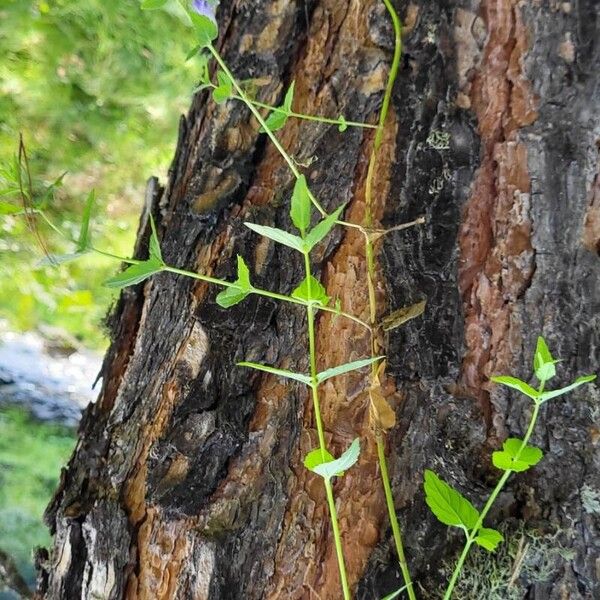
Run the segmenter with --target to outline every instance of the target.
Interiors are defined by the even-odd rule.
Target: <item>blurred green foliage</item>
[[[15,559],[23,575],[31,582],[34,578],[31,554],[34,547],[49,544],[50,536],[42,521],[42,516],[50,497],[57,486],[61,468],[66,462],[74,446],[74,433],[64,427],[31,422],[24,412],[15,409],[0,413],[0,547]]]
[[[17,150],[19,132],[23,133],[34,175],[47,183],[68,172],[49,212],[64,229],[75,234],[87,192],[95,187],[98,199],[93,228],[97,245],[126,256],[131,252],[146,179],[153,174],[164,176],[174,151],[179,115],[188,109],[198,65],[184,59],[194,44],[193,35],[174,1],[163,11],[140,11],[138,0],[1,0],[0,5],[0,163],[11,162]],[[113,294],[99,285],[119,267],[112,261],[91,257],[57,268],[32,269],[44,254],[21,217],[0,217],[0,316],[18,329],[29,329],[45,323],[63,328],[88,345],[102,347],[105,342],[100,323]],[[39,229],[50,250],[60,253],[72,251],[40,222]]]

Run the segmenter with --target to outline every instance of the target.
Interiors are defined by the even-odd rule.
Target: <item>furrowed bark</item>
[[[522,3],[512,0],[426,2],[396,3],[405,25],[405,50],[374,188],[376,218],[389,227],[426,215],[426,225],[387,235],[380,244],[379,302],[390,311],[426,298],[426,315],[388,334],[384,341],[388,364],[387,394],[399,422],[388,438],[389,462],[409,560],[423,597],[437,597],[459,538],[435,521],[424,504],[422,470],[432,468],[480,504],[499,475],[489,463],[490,453],[507,434],[520,435],[526,420],[527,403],[487,383],[490,375],[512,372],[526,379],[537,334],[542,333],[561,362],[560,377],[595,370],[600,357],[599,160],[599,13],[594,1]],[[101,396],[83,415],[79,442],[46,517],[55,539],[50,556],[40,555],[39,598],[171,599],[340,598],[340,588],[322,484],[301,465],[304,454],[317,445],[312,410],[305,388],[234,366],[242,359],[307,370],[303,310],[254,296],[225,312],[213,302],[217,289],[167,272],[123,293],[110,319],[114,340],[104,363]],[[151,186],[147,203],[158,224],[165,261],[177,267],[232,278],[238,252],[248,261],[256,285],[287,294],[303,278],[301,261],[291,250],[260,239],[242,225],[246,221],[289,227],[287,211],[293,180],[285,164],[241,103],[214,104],[201,92],[182,122],[177,150],[165,190]],[[392,32],[383,4],[374,0],[262,1],[222,2],[220,50],[239,79],[259,78],[258,96],[265,102],[278,103],[292,80],[296,81],[295,111],[375,122],[392,54]],[[534,441],[547,455],[533,471],[515,477],[491,520],[517,519],[557,536],[565,554],[545,581],[520,580],[531,598],[593,598],[600,594],[596,564],[600,539],[596,491],[599,487],[597,389],[589,388],[545,407]],[[361,459],[335,486],[350,581],[358,598],[380,597],[401,586],[368,420],[367,374],[356,373],[330,381],[323,389],[323,416],[332,450],[338,455],[358,435],[363,440]],[[277,136],[306,172],[311,188],[327,210],[347,201],[346,220],[361,222],[364,209],[364,184],[373,133],[291,120]],[[314,260],[330,296],[339,296],[345,311],[369,318],[362,239],[356,232],[337,230]],[[322,314],[316,324],[321,368],[369,355],[369,339],[354,323]],[[146,215],[141,223],[135,256],[144,257],[148,232]]]

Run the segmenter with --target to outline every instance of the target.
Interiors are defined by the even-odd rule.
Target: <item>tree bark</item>
[[[426,215],[426,225],[386,235],[379,247],[378,292],[382,314],[427,298],[426,314],[387,335],[387,395],[397,414],[397,425],[387,439],[397,509],[405,534],[406,550],[421,598],[437,598],[461,536],[439,524],[426,508],[422,488],[423,469],[432,468],[481,506],[498,477],[489,457],[507,435],[523,435],[529,404],[488,382],[490,375],[512,373],[527,380],[536,336],[542,333],[559,358],[560,381],[596,369],[600,356],[600,118],[600,11],[596,1],[415,0],[395,2],[404,24],[404,53],[379,161],[374,192],[376,217],[386,228]],[[216,306],[214,287],[166,272],[124,292],[109,318],[113,341],[104,361],[100,397],[84,414],[75,451],[46,517],[55,539],[50,554],[38,554],[40,598],[175,599],[341,598],[323,486],[302,464],[303,455],[317,444],[312,409],[304,387],[234,366],[243,359],[307,370],[304,311],[253,295],[227,311]],[[146,257],[149,213],[157,220],[165,261],[177,267],[232,278],[237,252],[246,258],[257,285],[287,294],[303,277],[301,263],[291,250],[262,240],[242,225],[244,221],[287,227],[292,176],[242,103],[213,104],[204,92],[195,95],[188,117],[182,118],[177,150],[165,189],[151,181],[135,254]],[[260,78],[259,99],[276,105],[293,79],[296,83],[295,111],[376,122],[393,49],[392,29],[383,4],[376,0],[225,0],[220,6],[220,49],[238,79]],[[514,477],[488,522],[507,522],[509,536],[523,526],[543,531],[563,550],[544,579],[514,574],[528,598],[600,598],[599,391],[591,386],[545,406],[533,440],[546,454],[535,470]],[[334,484],[349,574],[355,598],[379,598],[401,586],[369,425],[366,379],[361,372],[332,380],[324,388],[323,413],[331,447],[337,455],[358,435],[362,441],[361,462]],[[361,221],[364,209],[364,186],[373,133],[292,120],[277,134],[285,148],[301,163],[313,191],[328,211],[346,201],[345,220]],[[369,315],[361,234],[339,228],[313,260],[330,297],[340,297],[344,310],[365,318]],[[369,337],[356,325],[324,313],[318,319],[318,351],[323,368],[369,355]]]

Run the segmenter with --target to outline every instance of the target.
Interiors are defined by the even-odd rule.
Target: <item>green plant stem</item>
[[[474,527],[467,533],[467,537],[462,551],[454,570],[445,593],[443,600],[450,600],[452,594],[472,545],[474,544],[479,531],[483,524],[485,518],[495,502],[499,494],[514,471],[506,469],[489,497]],[[514,460],[518,460],[522,451],[526,446],[533,432],[538,416],[541,404],[536,402],[534,408],[527,431],[519,449],[515,455]],[[543,391],[544,381],[540,388],[540,393]]]
[[[315,328],[315,319],[313,302],[307,306],[309,356],[312,398],[322,461],[327,461],[326,453],[327,450],[320,408],[318,381]],[[351,600],[350,592],[348,584],[344,556],[332,487],[329,479],[324,477],[324,482],[332,527],[341,583],[343,592],[344,600]],[[311,299],[311,274],[309,253],[304,253],[304,262],[307,284],[307,296]]]
[[[324,117],[316,115],[311,115],[289,111],[284,108],[273,106],[259,101],[255,99],[248,98],[246,99],[239,95],[234,95],[230,97],[245,103],[250,102],[255,106],[273,112],[286,114],[290,118],[335,125],[345,125],[350,127],[376,129],[378,125],[348,120],[343,120]],[[215,90],[218,86],[211,82],[203,85],[200,89],[210,88]]]
[[[393,494],[390,483],[390,479],[387,467],[387,462],[385,454],[385,444],[382,434],[377,434],[376,438],[378,457],[385,494],[387,508],[390,519],[395,545],[397,550],[399,563],[409,598],[415,598],[411,577],[403,546],[401,533],[395,509]]]
[[[300,178],[301,174],[297,167],[295,162],[283,147],[275,135],[269,128],[265,120],[255,106],[252,101],[245,93],[216,49],[211,44],[207,47],[220,67],[230,80],[239,97],[246,105],[252,113],[288,165],[292,173],[296,179]],[[327,213],[309,188],[308,192],[311,202],[323,217],[327,216]],[[345,227],[362,229],[361,225],[339,220],[336,223]]]
[[[377,319],[377,301],[375,287],[376,266],[374,244],[367,232],[373,228],[372,203],[372,187],[376,168],[378,153],[383,140],[384,129],[389,110],[393,88],[398,72],[402,50],[401,25],[400,20],[392,5],[390,0],[383,0],[393,23],[395,35],[395,45],[394,54],[383,100],[368,168],[365,189],[365,214],[362,231],[365,235],[365,252],[367,271],[367,281],[371,330],[371,353],[373,357],[379,354],[375,334]],[[403,545],[400,527],[396,511],[385,454],[385,443],[382,432],[377,432],[376,439],[378,458],[388,513],[399,563],[409,599],[416,600],[416,597]],[[371,372],[372,383],[376,382],[378,365],[373,364]]]

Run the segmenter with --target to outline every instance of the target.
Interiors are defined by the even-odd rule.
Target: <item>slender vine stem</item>
[[[495,502],[499,494],[514,471],[510,470],[506,470],[494,488],[481,512],[477,521],[474,526],[467,534],[465,544],[456,565],[443,598],[443,600],[450,600],[452,594],[470,550],[483,524],[485,518]],[[533,432],[539,413],[541,407],[541,403],[535,402],[534,407],[527,431],[521,444],[517,452],[515,453],[514,460],[518,461],[523,450],[526,446]],[[539,390],[542,394],[545,382],[542,381]]]
[[[390,0],[383,0],[393,23],[395,38],[394,54],[379,116],[378,124],[370,157],[365,186],[365,212],[363,226],[363,232],[373,229],[373,184],[376,168],[378,155],[383,139],[384,130],[389,110],[393,88],[399,68],[402,50],[402,33],[400,20]],[[385,441],[382,431],[378,430],[376,434],[376,441],[378,458],[388,513],[399,563],[409,600],[416,600],[411,577],[404,549],[400,527],[397,516],[385,454]],[[369,304],[369,315],[371,326],[371,356],[379,355],[376,333],[377,315],[377,301],[375,289],[376,266],[374,242],[369,235],[365,232],[365,253],[367,269],[367,280]],[[372,385],[376,384],[378,366],[374,363],[371,370]]]
[[[309,302],[307,309],[309,357],[312,397],[322,462],[327,461],[327,450],[321,414],[319,396],[316,346],[315,325],[314,304]],[[334,538],[335,547],[344,600],[350,600],[351,597],[348,582],[341,538],[332,487],[329,479],[324,477],[324,482]],[[311,299],[311,271],[309,254],[304,252],[304,263],[307,285],[307,295]]]

